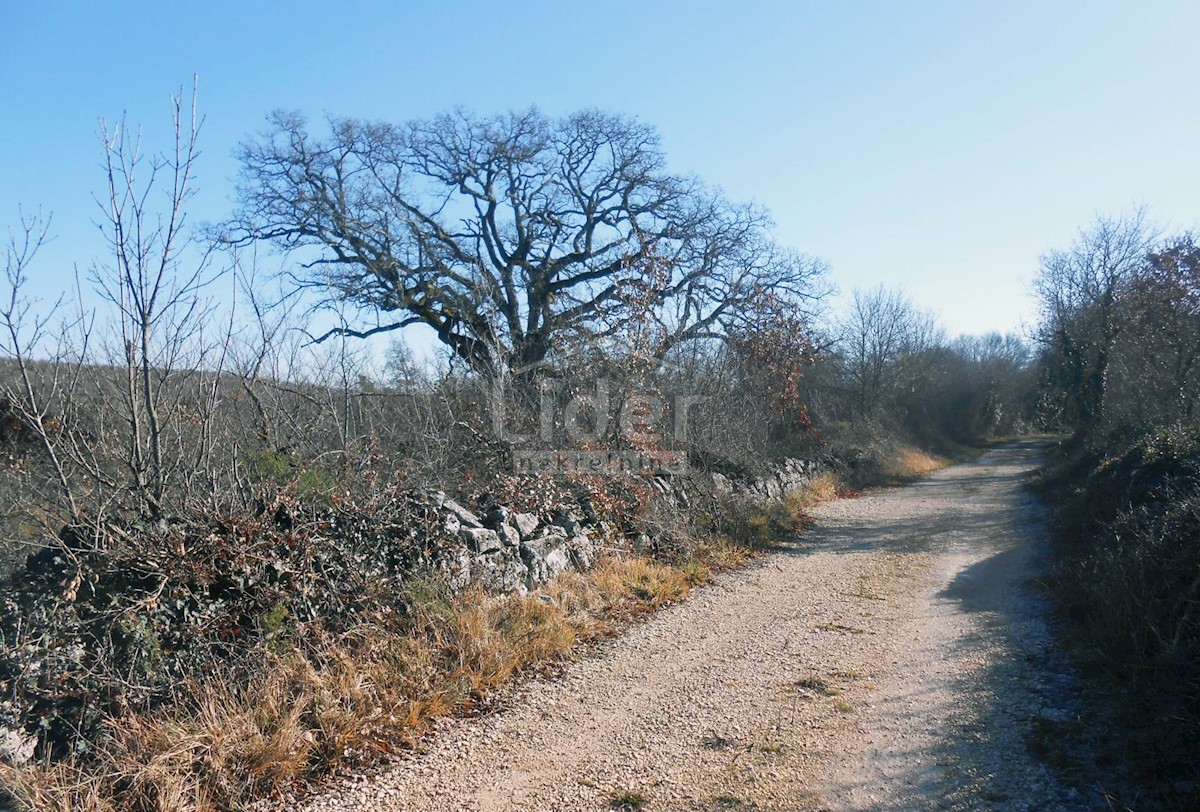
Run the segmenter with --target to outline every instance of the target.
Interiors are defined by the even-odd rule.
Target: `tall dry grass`
[[[563,574],[534,596],[490,596],[477,589],[453,596],[427,584],[404,631],[366,624],[336,637],[308,627],[282,651],[265,650],[250,679],[220,676],[183,688],[177,701],[154,712],[113,719],[95,757],[0,769],[0,779],[20,806],[30,810],[161,812],[221,810],[285,792],[322,773],[372,762],[415,743],[436,717],[470,711],[489,700],[518,674],[553,667],[571,654],[577,643],[610,635],[632,619],[683,598],[716,571],[745,562],[751,553],[712,541],[691,562],[675,565],[640,557],[605,557],[591,572]]]
[[[926,475],[947,466],[951,462],[943,457],[912,446],[905,445],[898,448],[890,459],[886,461],[883,467],[884,475],[890,479],[901,480],[906,480]]]

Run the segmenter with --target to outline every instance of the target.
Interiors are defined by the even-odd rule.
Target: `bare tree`
[[[169,444],[168,427],[183,405],[183,385],[179,374],[189,375],[204,366],[204,342],[198,340],[209,312],[200,293],[211,280],[208,248],[188,236],[186,205],[191,197],[200,126],[194,88],[189,108],[184,107],[182,93],[172,99],[174,139],[172,152],[147,158],[141,151],[140,134],[130,133],[123,121],[110,127],[102,124],[100,133],[105,152],[106,192],[98,202],[103,212],[103,231],[110,246],[110,256],[92,268],[92,280],[99,294],[115,308],[117,345],[112,358],[124,373],[119,394],[124,407],[126,452],[124,460],[133,490],[151,515],[160,515],[174,465],[166,459]],[[207,347],[222,346],[220,340]]]
[[[802,306],[817,294],[813,282],[823,268],[811,259],[779,249],[767,238],[768,217],[754,206],[736,205],[696,180],[668,173],[655,130],[639,122],[591,110],[555,120],[531,110],[484,119],[460,112],[399,126],[335,118],[328,138],[313,137],[300,115],[276,113],[266,134],[243,145],[239,213],[232,226],[232,239],[267,239],[286,249],[302,249],[301,283],[331,290],[343,299],[395,319],[364,329],[337,329],[331,332],[362,336],[415,324],[427,325],[453,353],[482,375],[529,369],[549,359],[570,337],[604,338],[641,316],[649,294],[652,314],[664,331],[660,353],[687,339],[722,334],[739,309],[765,288]],[[662,279],[644,276],[649,257],[661,258],[670,272]]]
[[[1200,249],[1190,233],[1170,240],[1153,250],[1124,295],[1119,312],[1119,338],[1114,347],[1106,393],[1109,412],[1116,411],[1122,419],[1165,426],[1177,420],[1192,425],[1200,399]]]
[[[0,352],[15,365],[15,381],[5,380],[0,386],[5,405],[39,444],[52,470],[58,493],[71,521],[79,520],[81,510],[59,434],[62,427],[52,416],[52,409],[64,402],[71,402],[80,380],[80,364],[66,364],[60,354],[50,353],[50,359],[39,365],[36,356],[41,351],[61,304],[61,299],[40,314],[25,293],[30,265],[48,237],[49,218],[22,216],[19,234],[11,235],[5,249],[4,271],[7,294],[0,302]]]
[[[871,418],[876,414],[886,398],[900,386],[923,352],[941,342],[940,332],[932,315],[918,309],[900,292],[880,287],[870,291],[855,291],[849,311],[840,324],[838,344],[845,368],[846,379],[854,392],[858,415],[862,418]]]
[[[1051,252],[1043,256],[1035,286],[1042,312],[1038,339],[1045,349],[1058,385],[1068,396],[1069,419],[1085,424],[1102,417],[1110,361],[1121,327],[1118,311],[1123,297],[1144,266],[1155,236],[1142,210],[1117,218],[1099,217],[1089,230],[1083,231],[1069,250]]]

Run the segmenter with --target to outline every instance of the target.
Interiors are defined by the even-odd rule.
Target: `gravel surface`
[[[1015,443],[988,452],[978,462],[950,467],[914,485],[821,505],[813,511],[818,523],[790,548],[772,554],[757,566],[720,579],[570,665],[560,679],[528,681],[490,717],[443,721],[424,747],[375,774],[340,780],[299,807],[312,812],[351,810],[591,810],[617,808],[661,810],[1070,809],[1107,808],[1085,788],[1091,781],[1062,767],[1087,761],[1087,739],[1075,679],[1052,645],[1046,605],[1029,581],[1044,565],[1042,511],[1019,485],[1039,456],[1035,443]]]

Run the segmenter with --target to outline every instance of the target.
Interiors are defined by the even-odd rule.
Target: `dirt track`
[[[1071,809],[1104,807],[1052,768],[1081,727],[1073,679],[1051,645],[1043,602],[1028,582],[1043,564],[1041,511],[1019,485],[1040,452],[1035,443],[1017,443],[991,451],[974,463],[951,467],[915,485],[822,505],[815,512],[818,522],[795,546],[771,555],[760,566],[725,577],[571,666],[562,679],[526,684],[504,710],[487,718],[444,722],[425,750],[408,757],[385,772],[338,786],[310,802],[308,810],[597,810],[621,805],[654,810]]]

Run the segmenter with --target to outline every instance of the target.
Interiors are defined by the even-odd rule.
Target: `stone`
[[[556,518],[555,522],[555,526],[562,528],[567,536],[572,536],[581,532],[581,525],[578,519],[574,516],[568,514]]]
[[[539,535],[522,543],[520,549],[521,558],[525,564],[527,571],[526,583],[532,586],[543,583],[558,574],[570,569],[573,556],[568,546],[568,540],[564,530],[557,525],[545,527]]]
[[[556,547],[547,554],[544,559],[546,568],[547,580],[559,574],[567,571],[571,566],[571,557],[568,551],[565,547]]]
[[[478,516],[452,499],[445,499],[441,507],[448,514],[457,518],[462,526],[478,528],[484,526]]]
[[[520,554],[526,569],[525,581],[528,588],[532,589],[548,580],[548,569],[544,558],[523,544],[520,549]]]
[[[557,539],[557,541],[548,542],[555,544],[562,543],[568,538],[568,534],[565,528],[558,524],[544,526],[536,536],[529,540],[529,544],[542,543],[547,543],[547,539]]]
[[[488,509],[483,521],[483,526],[499,531],[501,527],[507,524],[511,513],[508,509],[502,506],[494,505]]]
[[[510,523],[517,529],[522,540],[531,538],[539,526],[540,523],[536,515],[529,513],[514,513],[510,515]]]
[[[516,592],[522,594],[527,594],[526,578],[527,570],[519,559],[509,553],[494,553],[475,557],[472,562],[472,580],[489,590],[499,592]]]
[[[496,530],[500,538],[503,545],[507,547],[515,547],[519,546],[521,539],[519,531],[515,528],[507,524],[501,524]]]
[[[570,552],[572,558],[579,569],[590,569],[595,560],[596,545],[587,534],[578,534],[570,539],[567,544],[567,548]]]
[[[730,495],[733,491],[733,487],[731,481],[723,474],[715,472],[711,475],[715,492],[722,495]]]
[[[480,527],[461,527],[458,532],[459,536],[468,542],[475,551],[485,553],[499,551],[502,547],[500,536],[496,531]]]
[[[522,551],[527,551],[531,554],[543,559],[554,549],[564,546],[567,541],[567,537],[560,527],[548,527],[543,529],[541,534],[522,543],[521,547]]]
[[[14,766],[19,766],[27,762],[33,757],[37,742],[36,738],[25,734],[22,730],[13,728],[0,728],[0,760]]]

